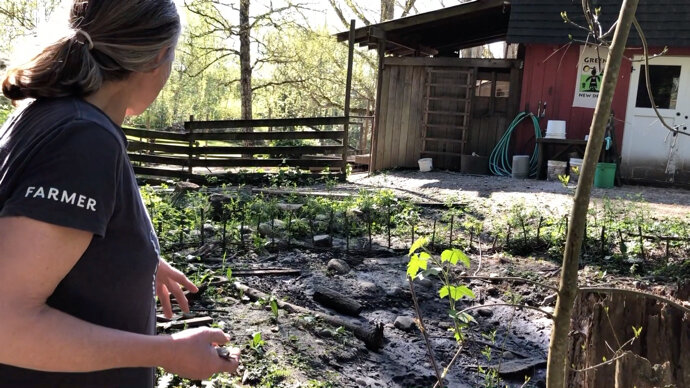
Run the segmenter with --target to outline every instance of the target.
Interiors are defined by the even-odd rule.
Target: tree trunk
[[[578,291],[578,275],[579,259],[584,235],[584,231],[596,166],[603,143],[605,131],[610,115],[612,102],[619,75],[621,63],[629,33],[639,0],[624,0],[606,65],[603,81],[590,131],[589,138],[574,200],[564,253],[558,297],[549,350],[547,369],[547,388],[565,388],[570,324],[574,302]]]
[[[251,29],[249,16],[250,0],[240,0],[240,7],[239,11],[240,23],[240,29],[239,33],[240,43],[241,86],[241,118],[245,120],[252,119],[253,115],[252,110],[252,72],[250,48],[250,37]]]
[[[653,367],[649,361],[630,352],[626,352],[623,357],[616,362],[615,381],[615,388],[626,388],[630,387],[641,388],[651,388],[673,386],[669,368],[669,361],[661,365],[654,365]]]
[[[666,386],[685,387],[690,386],[690,354],[687,350],[690,345],[690,316],[678,308],[642,295],[627,293],[613,293],[609,295],[593,292],[583,291],[575,304],[571,329],[574,338],[570,346],[570,361],[576,369],[590,368],[603,362],[604,358],[611,360],[616,356],[612,350],[618,350],[622,344],[635,337],[634,329],[641,330],[639,336],[622,350],[635,354],[623,356],[614,363],[583,372],[571,371],[568,375],[568,387],[588,388],[611,387],[661,387]]]
[[[381,22],[382,22],[394,19],[395,15],[395,1],[393,0],[381,0]]]

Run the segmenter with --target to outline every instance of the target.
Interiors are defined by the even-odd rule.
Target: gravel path
[[[387,172],[369,176],[365,173],[354,174],[348,179],[348,183],[338,186],[337,190],[354,191],[364,188],[374,189],[381,188],[393,189],[398,194],[422,202],[442,202],[449,198],[456,197],[462,199],[483,198],[495,205],[504,205],[523,200],[528,204],[539,206],[541,204],[567,211],[571,204],[575,186],[566,188],[559,182],[528,180],[519,180],[503,177],[468,175],[445,171],[434,171],[426,173],[409,170]],[[690,217],[690,191],[683,189],[636,186],[624,186],[611,189],[593,189],[593,197],[597,199],[607,198],[629,200],[644,200],[657,215],[671,217]]]

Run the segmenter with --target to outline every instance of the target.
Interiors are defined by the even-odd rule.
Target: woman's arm
[[[78,319],[47,306],[46,301],[66,274],[71,270],[91,242],[92,233],[57,226],[23,217],[0,218],[0,344],[0,363],[35,370],[63,372],[84,372],[126,367],[148,367],[161,366],[171,372],[190,378],[205,378],[217,372],[235,372],[238,360],[227,361],[217,356],[214,345],[227,343],[227,336],[221,330],[203,329],[191,330],[171,336],[148,336],[101,327]]]

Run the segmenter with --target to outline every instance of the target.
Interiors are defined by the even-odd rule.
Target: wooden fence
[[[214,121],[186,121],[184,132],[168,132],[126,128],[124,130],[129,139],[128,151],[130,159],[135,165],[135,173],[140,176],[161,177],[204,181],[210,176],[220,177],[239,172],[248,173],[259,168],[272,172],[284,167],[295,168],[317,172],[327,169],[334,173],[344,175],[347,162],[349,117],[323,117],[315,118]],[[257,132],[256,128],[266,128]]]

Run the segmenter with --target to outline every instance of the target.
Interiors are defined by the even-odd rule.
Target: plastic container
[[[529,172],[529,155],[516,155],[513,157],[512,170],[512,177],[515,179],[524,179],[528,178]]]
[[[558,181],[560,175],[565,175],[567,167],[567,162],[561,161],[549,160],[547,163],[548,168],[547,171],[547,180],[552,181]]]
[[[614,188],[616,168],[618,166],[614,163],[598,163],[596,169],[594,181],[594,186],[598,188]]]
[[[566,122],[561,120],[549,120],[547,124],[546,134],[545,136],[546,138],[565,139],[566,137]]]
[[[418,160],[419,168],[421,172],[430,172],[433,168],[433,159],[431,158],[423,158]]]
[[[572,158],[569,160],[570,170],[569,169],[570,177],[570,182],[575,183],[577,183],[579,179],[579,173],[581,170],[583,162],[583,159],[577,158]]]

